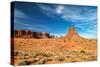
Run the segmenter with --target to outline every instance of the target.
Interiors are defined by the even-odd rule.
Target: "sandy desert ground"
[[[97,40],[93,39],[79,38],[58,38],[42,39],[35,39],[29,38],[31,39],[19,38],[12,38],[13,41],[11,42],[15,42],[12,45],[14,49],[13,51],[12,49],[12,54],[15,54],[11,57],[12,59],[11,63],[15,65],[23,65],[38,64],[51,64],[58,63],[73,62],[80,62],[89,61],[93,61],[97,60]]]

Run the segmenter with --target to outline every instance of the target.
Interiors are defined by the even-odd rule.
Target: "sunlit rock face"
[[[79,35],[78,34],[75,28],[73,27],[71,27],[71,29],[70,27],[67,35],[65,35],[65,38],[79,38],[81,36]]]
[[[52,37],[48,34],[50,33],[42,32],[34,32],[27,30],[15,30],[14,33],[14,37],[19,38],[37,38],[42,39],[46,38],[50,38]]]

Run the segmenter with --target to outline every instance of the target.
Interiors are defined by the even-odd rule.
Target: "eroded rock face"
[[[67,35],[65,35],[65,38],[71,38],[76,37],[80,37],[77,32],[75,28],[73,27],[71,27],[71,29],[70,27]]]
[[[39,39],[40,38],[50,38],[50,35],[48,33],[44,32],[39,32],[37,34]]]
[[[21,38],[42,38],[40,39],[47,38],[53,38],[48,34],[50,33],[42,32],[34,32],[27,30],[15,30],[14,33],[14,37]]]
[[[56,37],[49,34],[50,33],[42,32],[33,32],[29,30],[15,30],[14,33],[14,37],[21,38],[35,38],[40,39],[49,38],[53,38]],[[63,37],[66,38],[80,38],[82,36],[78,35],[78,34],[75,28],[74,27],[70,27],[72,28],[69,28],[68,34]]]
[[[15,30],[14,33],[14,37],[25,38],[32,38],[33,36],[32,37],[32,32],[27,30]]]

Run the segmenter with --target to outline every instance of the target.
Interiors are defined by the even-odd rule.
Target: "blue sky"
[[[67,34],[68,33],[68,29],[72,26],[76,28],[76,29],[79,34],[80,35],[84,37],[91,38],[97,38],[97,7],[95,6],[90,6],[74,5],[66,5],[60,4],[62,5],[54,4],[49,4],[39,3],[23,2],[15,2],[14,7],[14,29],[17,30],[30,30],[40,32],[47,32],[54,35],[59,36],[63,36]]]

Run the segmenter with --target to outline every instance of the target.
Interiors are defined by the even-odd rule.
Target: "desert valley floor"
[[[74,32],[70,32],[66,37],[62,37],[50,38],[39,39],[31,38],[17,38],[15,37],[11,39],[12,41],[10,42],[13,42],[11,46],[12,46],[13,49],[11,50],[12,54],[11,59],[11,63],[15,65],[24,65],[39,64],[52,64],[59,63],[74,62],[80,62],[89,61],[93,61],[97,60],[97,40],[95,39],[89,39],[77,36],[78,35]],[[71,34],[72,36],[69,35]],[[75,37],[72,37],[73,36]]]

